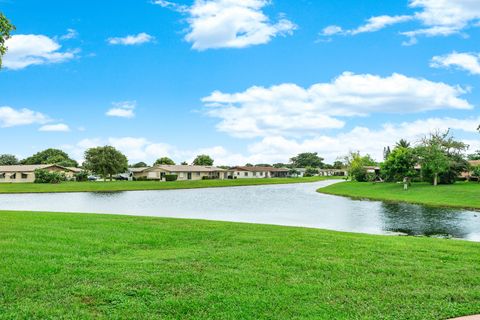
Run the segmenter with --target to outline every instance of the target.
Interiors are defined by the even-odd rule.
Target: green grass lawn
[[[415,183],[406,191],[403,190],[403,184],[387,183],[370,183],[346,182],[329,186],[318,190],[318,192],[336,195],[347,196],[354,198],[360,198],[377,200],[398,201],[429,205],[467,208],[474,209],[480,209],[480,183],[459,182],[452,185],[440,185],[435,187],[429,184],[423,183]]]
[[[102,318],[127,319],[436,319],[480,313],[480,243],[424,238],[373,236],[310,229],[207,221],[102,215],[14,212],[0,212],[0,319],[81,319]]]
[[[118,191],[153,190],[184,189],[218,187],[245,186],[255,185],[278,184],[296,183],[315,182],[335,178],[333,177],[306,177],[304,178],[282,178],[250,179],[220,180],[177,181],[173,182],[143,181],[84,182],[66,182],[59,184],[45,184],[23,183],[0,184],[0,194],[5,193],[37,193],[60,192],[99,192]]]

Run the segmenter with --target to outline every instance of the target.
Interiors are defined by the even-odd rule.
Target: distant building
[[[35,170],[42,169],[51,172],[61,172],[65,174],[68,179],[73,179],[74,175],[82,169],[76,168],[69,168],[53,164],[42,164],[40,165],[20,165],[0,166],[0,183],[31,183],[35,181]]]
[[[134,168],[130,168],[129,171],[131,179],[143,179],[164,181],[166,175],[177,175],[177,180],[191,180],[214,179],[224,180],[223,179],[233,178],[233,172],[227,170],[212,166],[177,165],[157,165],[152,167]]]
[[[252,166],[238,166],[229,170],[233,172],[233,179],[254,178],[280,178],[289,176],[289,169],[283,168],[268,167]]]

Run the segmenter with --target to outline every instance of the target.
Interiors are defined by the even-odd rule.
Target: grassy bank
[[[245,186],[275,184],[300,183],[321,181],[331,177],[307,177],[305,178],[279,178],[257,179],[214,180],[182,181],[167,182],[149,181],[124,181],[102,182],[66,182],[59,184],[40,184],[28,183],[6,184],[0,184],[0,194],[5,193],[37,193],[60,192],[99,192],[122,191],[156,190],[185,189],[217,187]]]
[[[440,319],[480,312],[480,243],[422,238],[375,236],[296,228],[217,222],[103,215],[44,213],[0,212],[0,319],[21,318],[44,318],[201,319],[287,319],[295,318],[330,319]]]
[[[480,184],[476,183],[461,182],[451,185],[441,185],[434,187],[432,185],[424,183],[415,183],[406,191],[403,190],[403,184],[387,183],[377,183],[375,184],[369,183],[347,182],[329,186],[318,190],[320,192],[335,195],[348,196],[353,198],[357,198],[377,200],[396,201],[437,206],[454,207],[476,209],[480,209]]]

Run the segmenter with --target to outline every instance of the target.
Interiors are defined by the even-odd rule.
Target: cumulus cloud
[[[70,131],[70,127],[68,125],[60,123],[61,124],[52,124],[44,125],[39,128],[39,131],[46,132],[68,132]]]
[[[123,37],[114,37],[107,39],[107,42],[112,45],[138,45],[151,42],[155,39],[154,37],[146,33],[143,32],[136,35],[130,35]]]
[[[304,88],[294,84],[281,84],[268,88],[254,86],[243,92],[235,93],[225,93],[217,91],[202,99],[206,107],[206,111],[209,116],[222,119],[217,128],[234,136],[247,138],[276,135],[301,135],[314,133],[321,129],[334,128],[342,128],[344,124],[343,117],[364,116],[374,113],[414,113],[442,109],[470,109],[474,107],[460,96],[467,92],[460,87],[438,82],[433,82],[425,79],[413,78],[398,74],[394,74],[388,77],[366,74],[356,74],[345,72],[330,83],[317,83],[308,88]]]
[[[447,36],[460,33],[467,28],[480,26],[480,2],[475,0],[410,0],[408,6],[417,11],[410,15],[391,16],[387,15],[378,16],[370,18],[364,25],[352,30],[348,30],[344,31],[341,27],[333,26],[325,28],[321,35],[328,36],[335,34],[350,35],[354,35],[366,32],[374,32],[395,24],[404,23],[410,21],[415,21],[421,25],[421,27],[413,30],[400,32],[411,39],[403,43],[406,45],[411,45],[417,43],[417,37],[422,36],[432,37],[437,36]]]
[[[158,0],[153,2],[163,7],[167,7],[183,13],[187,15],[187,21],[189,25],[188,32],[185,37],[186,41],[192,43],[192,49],[201,50],[220,48],[242,48],[254,45],[264,44],[270,42],[272,38],[279,36],[290,35],[297,28],[295,24],[289,20],[281,16],[277,22],[272,22],[268,16],[263,12],[264,7],[272,2],[268,0],[196,0],[192,6],[182,6],[169,1],[162,0]]]
[[[113,103],[113,108],[109,109],[106,113],[107,116],[116,117],[127,118],[131,118],[135,117],[135,115],[136,101],[124,101],[122,102],[117,102]]]
[[[0,127],[5,128],[24,125],[39,124],[44,124],[50,121],[49,117],[39,112],[33,111],[29,109],[15,109],[11,107],[7,106],[2,106],[0,109]]]
[[[464,70],[476,75],[480,74],[480,53],[461,53],[453,52],[453,53],[441,56],[437,56],[433,57],[431,62],[431,66],[435,68],[448,68],[453,67]]]
[[[39,65],[65,62],[76,57],[78,50],[68,51],[61,51],[61,45],[53,39],[43,35],[38,35],[28,34],[26,35],[15,35],[6,41],[6,45],[8,48],[7,54],[3,57],[3,64],[5,68],[16,70],[22,69],[32,65]]]
[[[378,160],[382,159],[384,146],[392,146],[399,140],[403,138],[415,144],[425,135],[436,130],[446,130],[451,129],[454,134],[460,134],[465,137],[461,140],[470,145],[470,152],[480,148],[480,141],[476,138],[476,128],[480,122],[480,118],[448,118],[429,118],[411,122],[393,123],[385,123],[377,129],[371,129],[360,126],[355,127],[349,131],[330,135],[316,135],[302,139],[278,135],[266,136],[248,146],[245,153],[236,152],[219,145],[193,149],[182,149],[163,142],[154,142],[142,137],[113,137],[102,139],[98,138],[82,140],[74,146],[69,147],[70,152],[81,162],[84,150],[97,146],[111,145],[123,152],[129,158],[130,162],[144,161],[152,164],[158,157],[167,156],[179,163],[183,161],[192,162],[197,154],[210,154],[217,165],[243,165],[247,163],[272,163],[281,162],[286,163],[293,156],[302,152],[317,152],[330,163],[352,151],[359,151],[364,154],[368,153]]]

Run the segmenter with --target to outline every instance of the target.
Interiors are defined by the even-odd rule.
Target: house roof
[[[241,171],[260,172],[288,172],[289,170],[290,169],[284,168],[267,167],[253,166],[254,167],[246,166],[238,166],[233,168],[232,169],[232,170]]]
[[[39,165],[16,165],[4,166],[0,166],[0,172],[32,172],[38,169],[47,169],[52,167],[56,167],[62,169],[74,172],[77,172],[71,168],[68,168],[53,164],[41,164]]]
[[[137,168],[129,168],[128,170],[133,173],[139,173],[147,170],[151,168],[152,167],[141,167]]]
[[[149,170],[159,169],[168,172],[226,172],[227,170],[212,166],[204,166],[184,165],[159,165],[149,168]]]
[[[72,167],[66,167],[66,169],[70,170],[77,173],[82,172],[83,170],[82,168]]]
[[[480,160],[473,160],[469,161],[469,164],[472,166],[477,167],[475,166],[480,166]]]

